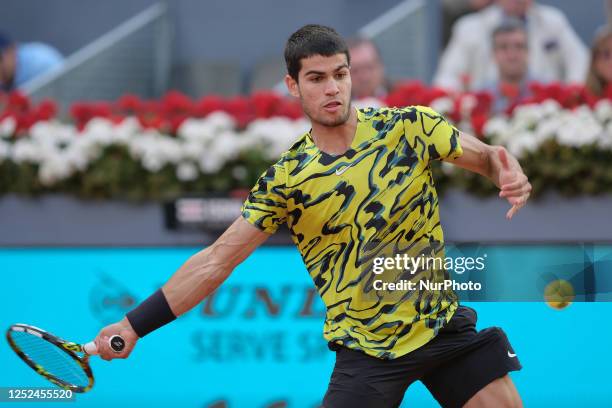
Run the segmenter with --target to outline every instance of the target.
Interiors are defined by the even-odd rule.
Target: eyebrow
[[[304,76],[313,75],[313,74],[318,75],[323,75],[326,73],[323,71],[310,70],[304,74]],[[334,71],[335,72],[345,68],[349,69],[349,67],[347,63],[343,63],[335,68]]]

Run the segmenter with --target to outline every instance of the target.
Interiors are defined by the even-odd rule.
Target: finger
[[[524,206],[528,197],[528,196],[522,198],[509,200],[509,201],[512,205],[512,208],[507,212],[506,217],[510,220],[516,213],[520,209]]]
[[[110,360],[114,358],[114,354],[111,350],[109,344],[109,337],[107,336],[102,336],[99,340],[99,348],[98,346],[99,355],[105,360]]]
[[[514,197],[527,195],[531,190],[529,185],[524,185],[519,188],[511,190],[504,190],[500,191],[499,196],[502,197]]]
[[[532,187],[530,183],[525,179],[524,183],[520,183],[520,186],[516,188],[505,188],[507,187],[502,188],[502,189],[499,194],[500,197],[511,195],[516,195],[517,193],[524,194],[528,194],[532,191]]]
[[[513,205],[511,209],[507,212],[506,217],[508,220],[512,219],[512,218],[516,212],[517,212],[519,208],[517,205]]]
[[[502,168],[506,170],[509,170],[510,168],[508,161],[506,150],[502,148],[501,147],[498,151],[498,156],[502,165]]]
[[[520,176],[511,182],[504,184],[499,188],[502,190],[510,190],[518,188],[523,186],[528,183],[527,182],[527,177],[525,176]]]

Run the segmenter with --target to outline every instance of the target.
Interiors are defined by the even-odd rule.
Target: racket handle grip
[[[108,343],[109,341],[109,346],[113,352],[117,353],[121,353],[125,347],[126,343],[122,337],[118,335],[114,335],[108,339]],[[96,344],[92,341],[83,345],[83,351],[89,355],[99,355],[98,350]]]
[[[95,343],[96,342],[91,341],[91,342],[86,343],[83,347],[84,352],[89,355],[97,355],[98,353],[97,347]]]

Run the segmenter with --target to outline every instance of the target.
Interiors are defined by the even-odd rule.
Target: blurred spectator
[[[604,26],[597,31],[591,49],[591,58],[589,70],[586,81],[586,87],[595,95],[602,96],[610,84],[612,84],[612,27],[608,26]]]
[[[459,91],[469,89],[477,89],[497,80],[496,66],[493,62],[491,41],[483,41],[483,38],[489,38],[493,30],[508,18],[518,18],[525,24],[529,39],[529,64],[531,72],[537,72],[540,79],[544,81],[563,81],[573,83],[583,81],[588,67],[588,52],[561,11],[553,7],[538,4],[530,0],[496,0],[495,4],[475,13],[465,16],[458,20],[453,29],[453,34],[449,44],[442,56],[434,81],[436,86]]]
[[[442,46],[445,47],[448,43],[451,36],[453,24],[461,17],[467,14],[479,11],[485,7],[489,6],[494,0],[442,0]]]
[[[17,44],[4,34],[0,32],[0,89],[7,91],[12,89],[19,88],[27,82],[35,77],[61,66],[63,62],[63,57],[56,49],[46,44],[37,42]]]
[[[385,70],[380,55],[379,51],[375,44],[370,40],[362,38],[354,38],[347,41],[349,48],[350,57],[353,99],[361,99],[374,97],[379,98],[383,97],[389,92],[390,86],[385,76]]]
[[[498,113],[530,95],[529,82],[533,80],[528,69],[528,37],[523,23],[517,19],[507,19],[493,31],[492,38],[493,55],[498,73],[498,80],[483,89],[492,93],[494,97],[493,108],[494,113]]]

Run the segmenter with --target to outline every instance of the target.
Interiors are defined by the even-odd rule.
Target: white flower
[[[244,148],[259,148],[263,150],[266,158],[270,160],[277,159],[284,151],[288,149],[302,132],[291,120],[284,118],[272,118],[265,120],[257,120],[251,123],[245,131],[243,137],[249,145]],[[301,122],[298,126],[302,126]]]
[[[35,163],[39,163],[42,159],[44,155],[42,146],[30,139],[25,138],[21,138],[14,143],[12,151],[12,157],[13,161],[19,164],[24,162]]]
[[[547,99],[540,104],[538,105],[529,105],[532,106],[539,106],[542,114],[544,116],[551,116],[556,114],[561,111],[562,111],[562,106],[555,100],[551,99]]]
[[[608,99],[603,99],[596,103],[594,111],[595,116],[599,122],[604,123],[609,122],[612,118],[612,102]]]
[[[451,175],[454,171],[455,167],[454,165],[448,162],[444,161],[442,161],[440,166],[443,173],[447,175]]]
[[[41,163],[38,174],[39,179],[42,184],[48,186],[52,186],[58,182],[68,178],[72,173],[70,164],[64,159],[60,153],[47,156],[44,161]]]
[[[106,146],[112,143],[113,141],[114,126],[113,123],[106,119],[100,118],[94,118],[88,122],[80,137],[86,137],[91,139],[102,146]]]
[[[513,155],[519,158],[523,156],[527,152],[531,152],[535,151],[539,147],[539,143],[533,132],[526,131],[517,134],[509,140],[506,146],[509,152]]]
[[[476,97],[474,95],[468,94],[463,96],[461,100],[460,109],[460,113],[462,118],[470,117],[473,110],[477,105],[478,101]]]
[[[205,119],[210,126],[215,129],[221,130],[225,130],[232,129],[236,127],[236,122],[231,115],[225,112],[221,111],[216,111],[209,114]]]
[[[219,171],[223,166],[224,162],[220,157],[213,155],[207,155],[206,157],[202,157],[199,161],[199,166],[202,172],[206,174],[213,174]]]
[[[16,120],[12,117],[9,116],[0,121],[0,138],[7,138],[13,135],[16,129]]]
[[[453,111],[454,107],[454,100],[449,97],[440,97],[442,98],[438,98],[431,102],[431,108],[439,113],[444,114],[448,114],[448,113]]]
[[[145,169],[153,173],[155,173],[159,171],[163,167],[163,163],[161,159],[157,156],[153,155],[145,155],[142,160],[141,163]]]
[[[532,127],[536,125],[541,120],[546,116],[544,108],[541,105],[531,104],[517,107],[514,112],[512,119],[513,124],[517,127],[523,129]]]
[[[195,119],[191,118],[184,121],[177,131],[179,138],[191,140],[195,140],[208,141],[214,139],[216,134],[220,132],[233,130],[237,124],[231,116],[224,112],[217,111],[212,113],[203,119]]]
[[[359,109],[366,108],[374,108],[376,109],[385,106],[383,102],[380,99],[371,97],[367,97],[367,98],[358,99],[352,101],[352,105],[357,108]]]
[[[176,174],[177,178],[181,181],[191,181],[197,179],[198,175],[198,169],[193,163],[189,162],[183,162],[178,165],[176,169]]]
[[[559,127],[556,134],[557,141],[561,144],[569,146],[578,147],[590,144],[596,143],[600,135],[604,130],[602,126],[596,121],[591,110],[587,106],[582,106],[571,112],[565,112],[559,119]]]
[[[483,130],[484,134],[494,139],[498,143],[504,143],[508,137],[508,133],[510,126],[507,119],[503,116],[499,115],[491,118],[485,123]]]
[[[196,161],[203,157],[205,153],[205,147],[203,143],[199,143],[194,141],[188,141],[182,144],[181,143],[182,154],[183,158],[191,160]]]
[[[599,146],[604,149],[608,149],[612,150],[612,121],[608,121],[605,127],[599,138],[598,142],[598,146]]]

